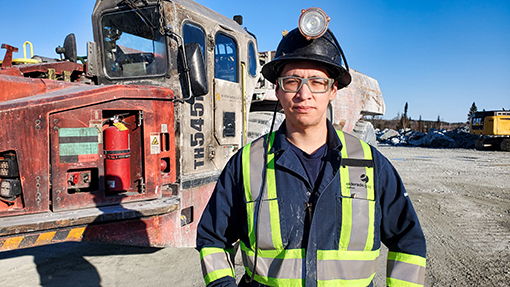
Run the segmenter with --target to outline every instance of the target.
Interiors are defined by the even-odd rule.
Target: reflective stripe
[[[424,285],[425,271],[425,267],[415,265],[397,261],[387,261],[387,269],[392,271],[389,278],[408,282],[420,285]]]
[[[235,277],[234,265],[233,265],[231,256],[233,255],[233,249],[225,250],[220,248],[208,247],[203,247],[200,251],[202,271],[205,282],[208,284],[213,281],[222,277],[228,276]]]
[[[369,201],[368,202],[369,206],[368,207],[368,228],[367,233],[366,242],[365,246],[363,250],[368,251],[373,249],[374,243],[374,238],[375,218],[375,200],[371,200]]]
[[[357,287],[364,287],[369,286],[375,275],[375,273],[370,277],[365,279],[347,280],[343,280],[339,279],[335,280],[318,280],[317,285],[319,287],[336,287],[340,286]]]
[[[305,250],[303,249],[286,249],[282,250],[259,250],[259,254],[264,257],[278,258],[282,259],[285,258],[294,258],[292,259],[300,258],[304,258],[305,254]],[[248,256],[254,256],[254,251],[249,248],[250,247],[245,246],[243,242],[241,242],[241,248],[247,255]]]
[[[265,156],[264,153],[264,147],[263,147],[265,139],[264,137],[251,143],[251,149],[247,150],[243,149],[243,154],[247,153],[248,157],[248,161],[243,163],[243,167],[248,167],[249,173],[249,187],[250,189],[246,192],[250,192],[249,199],[247,196],[247,201],[254,201],[258,198],[261,191],[260,183],[262,182],[262,177],[263,173],[264,163],[261,159]],[[243,161],[245,158],[243,156]]]
[[[212,282],[218,279],[229,276],[235,278],[234,270],[230,269],[220,269],[222,270],[217,270],[211,273],[207,274],[208,275],[204,277],[204,280],[206,284],[207,285]]]
[[[425,279],[425,275],[426,259],[420,256],[403,253],[395,252],[388,252],[387,271],[387,282],[392,282],[393,284],[388,283],[389,286],[404,286],[403,283],[405,283],[405,286],[423,286]]]
[[[264,162],[259,159],[264,157],[264,146],[265,137],[263,137],[249,144],[243,148],[242,158],[243,174],[243,180],[245,191],[245,195],[247,203],[247,213],[248,233],[251,246],[254,246],[255,242],[255,220],[257,204],[257,200],[261,192],[261,188],[266,189],[266,186],[261,187],[262,178],[263,174]],[[265,242],[261,245],[267,245],[268,239],[259,237],[259,242]],[[260,220],[264,223],[267,220]],[[268,194],[264,190],[264,194]],[[260,209],[264,209],[263,205]]]
[[[245,174],[244,168],[249,168],[248,172],[249,178],[244,180],[245,186],[246,191],[246,183],[249,183],[249,189],[245,192],[250,194],[248,198],[252,201],[254,201],[259,197],[261,190],[262,176],[263,174],[264,162],[260,160],[265,156],[264,144],[267,139],[267,135],[266,137],[262,137],[254,141],[243,148],[243,177]],[[271,148],[274,140],[275,132],[273,132],[268,148],[268,152]],[[267,194],[269,193],[265,192],[265,198],[263,199],[268,199]],[[276,198],[276,192],[273,197],[268,198]],[[271,163],[268,157],[268,165]],[[247,146],[250,149],[246,149]]]
[[[275,202],[277,205],[277,200],[262,200],[260,203],[261,205],[259,210],[260,214],[257,223],[259,225],[258,240],[258,246],[260,250],[277,249],[273,241],[273,234],[277,232],[273,227],[273,221],[271,211],[274,207]],[[277,217],[279,214],[276,214]]]
[[[367,251],[353,251],[331,250],[318,250],[317,255],[317,260],[376,260],[380,254],[380,250],[378,248],[377,250]]]
[[[278,202],[277,197],[276,183],[275,172],[275,163],[274,154],[268,154],[267,182],[268,200],[269,209],[264,211],[268,212],[264,215],[270,217],[271,231],[272,246],[268,245],[266,249],[270,249],[283,250],[283,244],[281,236],[280,215]]]
[[[342,209],[341,228],[339,244],[339,248],[343,250],[347,250],[349,246],[351,236],[352,226],[352,198],[343,197],[341,200]],[[344,167],[340,169],[345,169]]]
[[[366,166],[360,165],[347,165],[343,164],[340,169],[342,202],[342,218],[341,233],[339,243],[340,249],[347,250],[364,250],[368,251],[373,248],[374,232],[375,208],[374,180],[373,165],[367,162]],[[341,154],[343,162],[350,162],[344,159],[354,159],[367,160],[371,163],[373,159],[370,146],[358,139],[340,131],[336,131],[342,144]]]
[[[348,280],[367,279],[373,277],[377,269],[377,260],[370,260],[366,261],[360,260],[330,260],[326,261],[318,261],[317,272],[317,276],[318,280]],[[366,285],[367,285],[371,282],[369,280]]]
[[[369,251],[353,251],[319,250],[317,254],[317,279],[320,281],[326,281],[322,286],[341,286],[348,283],[357,286],[355,282],[365,286],[369,285],[377,269],[377,260],[380,252],[379,250]]]
[[[250,172],[250,160],[251,148],[254,143],[253,142],[243,147],[242,152],[242,164],[243,184],[245,192],[245,197],[247,202],[246,206],[247,212],[247,230],[250,243],[251,246],[254,246],[255,239],[254,224],[254,218],[253,218],[255,214],[253,201],[252,197],[250,179],[253,177]]]
[[[342,203],[342,213],[341,230],[339,244],[339,249],[347,250],[350,241],[352,226],[352,201],[349,199],[351,196],[350,188],[348,184],[344,184],[345,179],[349,179],[349,169],[344,166],[340,166],[340,172]],[[343,147],[347,146],[346,145],[345,136],[343,132],[337,130],[337,134],[341,142]],[[348,158],[347,148],[341,148],[341,153],[342,159]]]
[[[365,167],[365,173],[367,177],[367,183],[366,181],[367,189],[367,199],[370,200],[370,205],[368,211],[368,226],[366,244],[364,250],[372,250],[374,243],[375,214],[375,189],[374,184],[375,180],[374,171],[373,165],[370,167]],[[369,145],[361,141],[362,146],[365,159],[373,161],[372,151]]]
[[[417,284],[405,281],[392,278],[387,278],[386,281],[386,285],[392,287],[422,287],[425,285],[421,284]]]
[[[286,249],[281,251],[271,250],[259,250],[257,258],[257,262],[256,275],[259,275],[265,281],[269,281],[270,278],[277,279],[296,279],[300,280],[304,279],[304,265],[305,249]],[[243,263],[250,276],[253,268],[254,253],[241,243],[241,247]]]
[[[247,201],[253,201],[247,203],[249,237],[251,245],[254,246],[255,240],[255,218],[258,204],[260,204],[260,214],[257,223],[261,226],[257,227],[265,232],[259,232],[258,237],[258,246],[260,250],[279,249],[283,249],[283,245],[281,237],[279,211],[276,188],[274,165],[274,154],[267,153],[267,163],[266,186],[261,186],[264,169],[263,163],[260,159],[264,157],[264,143],[267,138],[262,137],[250,144],[249,148],[243,150],[243,181],[245,185],[245,194]],[[275,133],[273,133],[268,148],[270,150],[273,142]],[[263,197],[259,203],[258,199],[263,188]]]
[[[369,217],[369,211],[371,207],[374,208],[375,206],[375,202],[364,199],[348,199],[353,202],[351,203],[352,213],[352,220],[355,227],[351,229],[349,245],[346,250],[364,250],[367,242],[369,226],[370,226]]]
[[[391,251],[388,254],[388,260],[391,260],[404,262],[424,267],[426,267],[426,259],[423,257],[415,255]]]

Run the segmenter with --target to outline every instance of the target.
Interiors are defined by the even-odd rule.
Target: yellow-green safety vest
[[[368,181],[364,184],[353,186],[352,182],[357,182],[362,175],[374,179],[374,167],[371,149],[369,145],[351,135],[336,131],[343,147],[341,151],[342,163],[340,170],[340,178],[347,179],[342,181],[341,189],[342,201],[342,219],[338,250],[317,250],[317,286],[369,286],[376,272],[379,249],[373,250],[374,235],[375,205],[374,180]],[[274,154],[267,152],[267,161],[266,184],[261,192],[263,160],[259,160],[264,158],[266,137],[262,137],[244,147],[242,151],[242,172],[246,203],[249,246],[241,242],[243,261],[247,274],[251,276],[255,255],[255,217],[257,205],[260,201],[258,222],[258,248],[256,269],[254,278],[257,282],[270,286],[305,286],[305,249],[284,249],[280,229],[280,216],[276,188]],[[425,269],[425,257],[390,251],[388,255],[388,267],[387,286],[423,286]],[[224,276],[234,276],[233,249],[226,250],[219,248],[204,248],[200,251],[206,284]],[[270,152],[273,141],[271,140],[266,150]],[[258,199],[262,191],[263,198]],[[270,139],[274,139],[274,132]]]

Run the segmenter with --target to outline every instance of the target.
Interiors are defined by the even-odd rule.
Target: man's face
[[[303,84],[298,92],[285,92],[281,87],[277,87],[276,94],[285,112],[287,123],[287,128],[295,130],[303,130],[320,125],[325,125],[326,119],[326,113],[329,101],[334,100],[338,88],[334,85],[324,93],[312,93],[307,85]],[[327,70],[322,66],[316,63],[307,61],[293,62],[285,65],[279,77],[295,76],[303,78],[319,77],[328,78]]]

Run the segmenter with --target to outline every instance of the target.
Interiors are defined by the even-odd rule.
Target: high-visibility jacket
[[[229,163],[220,177],[216,188],[199,224],[197,238],[197,247],[200,251],[205,281],[210,286],[235,286],[231,244],[239,238],[247,276],[251,276],[255,258],[255,246],[258,247],[254,280],[261,286],[369,286],[375,274],[381,241],[389,247],[387,282],[388,286],[423,286],[425,267],[425,241],[418,220],[397,173],[383,156],[367,144],[347,134],[335,131],[328,121],[328,151],[324,165],[322,181],[316,191],[319,195],[314,203],[314,211],[310,226],[305,226],[305,204],[309,194],[313,189],[299,161],[284,138],[284,127],[274,134],[268,148],[264,137],[246,146]],[[267,184],[261,189],[262,177],[265,173]],[[267,172],[263,172],[265,155],[267,159]]]

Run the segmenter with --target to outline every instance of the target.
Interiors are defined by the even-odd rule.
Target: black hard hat
[[[280,42],[273,60],[265,64],[262,68],[262,73],[267,80],[275,84],[284,65],[290,62],[301,61],[312,61],[317,62],[325,67],[328,71],[330,77],[336,80],[339,89],[347,86],[351,81],[351,76],[347,70],[342,66],[343,61],[341,49],[338,44],[332,32],[328,29],[324,35],[316,39],[308,40],[302,35],[298,28],[296,28],[288,33]]]

